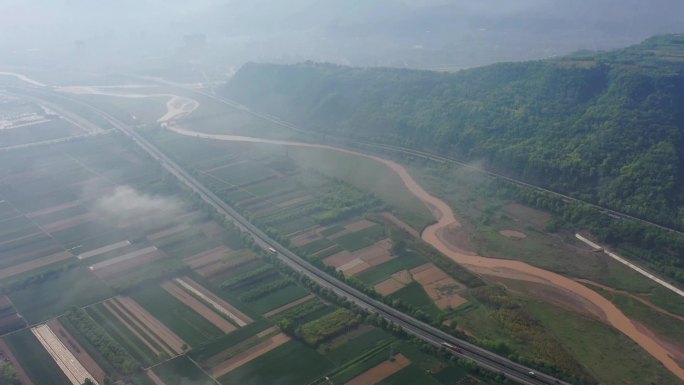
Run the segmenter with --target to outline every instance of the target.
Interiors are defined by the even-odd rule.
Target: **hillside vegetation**
[[[281,117],[314,132],[394,144],[440,152],[465,161],[481,164],[490,169],[668,226],[684,230],[684,61],[684,35],[655,36],[639,45],[612,52],[584,53],[542,61],[500,64],[452,73],[391,69],[367,69],[310,63],[294,65],[246,64],[224,88],[221,93],[254,109]]]

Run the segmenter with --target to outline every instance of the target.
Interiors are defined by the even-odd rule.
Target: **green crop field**
[[[128,353],[142,364],[148,366],[159,361],[162,357],[157,357],[155,353],[151,350],[107,309],[101,304],[97,304],[87,308],[87,312],[92,319],[105,330],[105,332],[118,342]]]
[[[440,312],[438,308],[434,304],[420,284],[413,282],[388,297],[391,299],[397,298],[410,305],[434,317],[438,316]]]
[[[340,365],[380,346],[387,346],[396,341],[396,337],[381,329],[373,327],[361,327],[358,329],[364,329],[363,333],[350,332],[351,336],[343,335],[335,339],[329,343],[324,344],[318,349],[325,351],[325,356],[335,364]]]
[[[363,272],[356,276],[361,281],[370,285],[374,285],[383,281],[395,273],[402,270],[408,270],[429,262],[429,261],[420,255],[414,252],[407,252],[395,258],[382,264],[375,266],[368,270]]]
[[[449,382],[441,382],[433,375],[427,374],[426,371],[414,365],[410,365],[395,373],[384,380],[378,383],[378,385],[413,385],[417,384],[426,385],[448,385],[457,384],[456,379],[449,379]]]
[[[344,235],[334,239],[334,242],[349,251],[354,251],[369,246],[382,239],[385,238],[384,227],[380,225],[376,225],[357,232]]]
[[[335,244],[326,238],[324,238],[314,241],[302,246],[297,248],[304,253],[308,254],[312,254],[329,247]]]
[[[261,385],[265,384],[296,385],[306,384],[320,377],[333,368],[333,364],[313,349],[307,347],[300,342],[293,340],[259,357],[223,376],[218,379],[222,385]]]
[[[169,294],[159,286],[148,286],[132,294],[131,297],[143,307],[151,314],[163,323],[183,340],[191,347],[199,346],[223,334],[220,330],[200,315]]]
[[[78,266],[77,267],[61,271],[55,275],[12,292],[9,295],[16,307],[29,323],[36,323],[60,315],[73,306],[80,307],[94,303],[113,296],[112,290],[101,282],[91,271],[84,267]]]
[[[258,333],[263,331],[273,325],[271,321],[264,319],[258,319],[258,320],[235,331],[217,338],[206,344],[198,348],[192,349],[189,354],[190,357],[201,365],[206,365],[207,360],[219,353],[249,338],[254,336]]]
[[[22,367],[36,385],[40,384],[61,385],[71,385],[71,383],[45,349],[35,337],[29,329],[22,330],[5,336],[3,338],[19,361]]]
[[[274,291],[263,297],[246,305],[247,306],[254,311],[262,314],[294,301],[309,294],[305,289],[296,284],[293,284],[278,290]]]
[[[191,359],[185,356],[180,356],[156,366],[152,369],[166,385],[214,385],[214,380],[204,372],[191,361]]]

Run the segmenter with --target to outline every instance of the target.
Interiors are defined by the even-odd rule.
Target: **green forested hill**
[[[466,161],[481,162],[488,168],[672,227],[684,229],[684,35],[656,36],[639,45],[618,51],[599,53],[581,53],[551,60],[500,64],[452,73],[388,69],[366,69],[309,63],[294,65],[246,64],[221,92],[257,111],[270,113],[314,131],[426,149],[446,154]]]

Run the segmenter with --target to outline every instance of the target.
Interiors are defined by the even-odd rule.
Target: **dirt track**
[[[438,221],[427,227],[421,235],[422,239],[458,263],[470,269],[484,269],[488,270],[503,269],[519,272],[521,281],[529,279],[572,292],[599,307],[604,313],[606,322],[613,326],[638,344],[682,380],[684,380],[684,370],[669,355],[667,349],[645,333],[641,331],[612,303],[594,291],[564,276],[532,266],[520,261],[487,258],[471,254],[466,251],[459,251],[445,241],[442,230],[461,226],[451,209],[445,202],[429,194],[413,179],[405,168],[396,162],[351,150],[326,145],[280,140],[272,140],[242,136],[210,134],[187,130],[171,124],[166,127],[172,131],[185,136],[208,139],[293,146],[326,149],[363,157],[380,162],[389,168],[401,178],[407,188],[429,208]],[[179,116],[186,116],[193,111],[186,109],[171,108],[171,101],[167,104],[168,110],[163,118],[170,121]],[[196,108],[199,104],[190,104]]]

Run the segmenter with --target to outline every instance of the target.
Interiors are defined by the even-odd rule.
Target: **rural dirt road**
[[[471,270],[484,274],[497,276],[503,274],[508,278],[542,283],[563,290],[596,306],[602,314],[595,314],[634,341],[655,358],[680,379],[684,380],[684,371],[668,353],[668,349],[650,335],[639,328],[612,303],[593,290],[567,277],[519,261],[481,257],[465,250],[460,250],[447,242],[445,233],[461,226],[450,207],[443,201],[424,190],[403,166],[393,161],[347,149],[327,145],[283,140],[274,140],[243,136],[214,134],[209,134],[185,129],[175,124],[175,120],[189,115],[200,104],[187,98],[170,96],[171,100],[167,104],[168,111],[158,122],[166,123],[167,129],[181,135],[206,139],[238,142],[280,145],[324,149],[341,152],[374,160],[386,166],[401,178],[408,190],[425,204],[436,218],[437,222],[425,228],[421,235],[422,239],[456,262]],[[126,94],[111,93],[111,96],[122,96]]]

